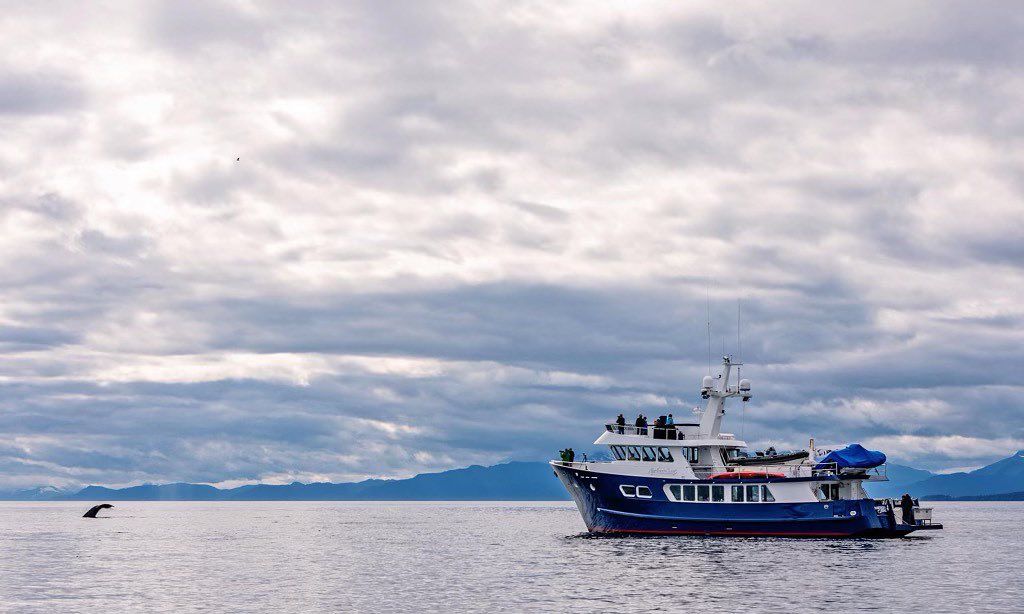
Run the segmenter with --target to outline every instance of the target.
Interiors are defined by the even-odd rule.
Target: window
[[[618,460],[625,460],[626,458],[625,452],[622,446],[611,446],[611,450],[614,456]]]
[[[840,487],[839,484],[823,484],[820,488],[823,495],[823,500],[839,500],[839,491]]]
[[[658,447],[658,461],[663,462],[673,462],[673,458],[671,452],[668,448],[664,447]]]
[[[726,490],[725,485],[690,484],[671,484],[664,487],[667,499],[678,502],[724,502]],[[650,498],[648,489],[643,486],[638,486],[636,496],[643,498]]]
[[[631,485],[620,485],[619,489],[623,496],[627,497],[632,498],[636,496],[636,487]]]
[[[635,461],[640,460],[640,455],[638,450],[636,446],[627,446],[628,456],[628,460],[632,460]]]
[[[682,449],[684,456],[688,462],[692,464],[698,462],[699,456],[699,452],[698,448],[694,447],[683,447]]]
[[[645,446],[641,448],[642,456],[643,461],[655,461],[656,458],[654,448],[649,446]]]
[[[775,502],[776,500],[767,485],[733,485],[730,487],[731,493],[731,501],[735,503],[742,502],[756,503],[761,502]]]
[[[641,498],[645,498],[649,499],[652,498],[652,493],[650,489],[646,486],[638,486],[636,489],[636,493],[637,497]]]

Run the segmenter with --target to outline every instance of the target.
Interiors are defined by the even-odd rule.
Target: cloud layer
[[[882,446],[894,460],[938,470],[980,465],[1024,446],[1024,324],[1023,19],[1013,9],[938,3],[848,7],[635,3],[625,7],[539,3],[350,3],[155,2],[8,8],[0,32],[0,476],[6,486],[183,480],[221,483],[399,476],[474,463],[543,458],[567,444],[583,449],[617,411],[689,412],[707,365],[705,310],[711,302],[714,355],[735,351],[735,301],[744,301],[743,357],[758,394],[747,409],[730,411],[727,426],[756,444],[803,445],[807,438]]]

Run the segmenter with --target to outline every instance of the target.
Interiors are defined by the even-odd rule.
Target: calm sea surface
[[[100,520],[81,519],[88,503],[0,503],[0,610],[7,612],[232,612],[519,611],[670,612],[1024,612],[1024,576],[1022,572],[1024,503],[936,503],[936,515],[947,530],[899,540],[862,540],[692,537],[590,538],[571,503],[372,503],[320,502],[252,503],[120,502]]]

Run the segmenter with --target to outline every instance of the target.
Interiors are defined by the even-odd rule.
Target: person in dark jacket
[[[567,449],[568,461],[570,463],[574,462],[575,455],[574,451],[571,447]]]
[[[653,434],[653,438],[658,439],[666,439],[665,416],[660,416],[655,420]]]
[[[623,435],[624,431],[625,419],[621,412],[616,419],[616,423],[618,426],[618,433]]]
[[[902,519],[903,523],[912,525],[915,524],[914,507],[915,505],[913,500],[909,494],[905,493],[900,500],[900,506],[902,510]]]

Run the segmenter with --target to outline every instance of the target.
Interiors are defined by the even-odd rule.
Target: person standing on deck
[[[900,506],[902,510],[902,523],[912,525],[916,524],[914,513],[914,501],[908,493],[905,493],[900,500]]]

